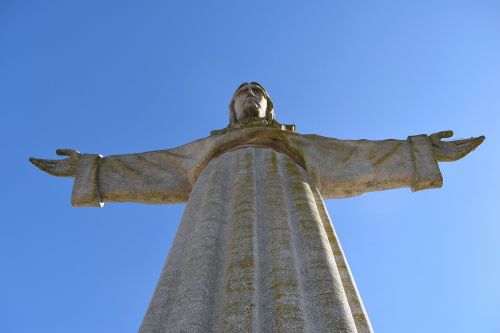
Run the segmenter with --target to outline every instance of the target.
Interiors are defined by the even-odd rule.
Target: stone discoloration
[[[213,331],[212,323],[216,321],[216,313],[212,308],[217,299],[213,292],[214,282],[221,278],[223,262],[223,252],[218,250],[226,243],[224,235],[228,225],[227,218],[220,219],[227,215],[224,203],[231,195],[227,187],[228,183],[220,180],[229,176],[228,171],[232,167],[228,159],[221,159],[212,165],[207,167],[201,179],[207,179],[196,184],[196,195],[191,196],[191,204],[186,210],[173,246],[141,328],[140,332],[171,332],[175,331],[198,332]]]
[[[263,307],[262,331],[277,332],[305,332],[305,327],[302,305],[300,295],[297,266],[295,261],[294,246],[289,223],[290,218],[286,203],[285,191],[283,186],[284,178],[282,164],[277,155],[270,149],[260,149],[257,172],[260,184],[265,184],[265,187],[259,190],[259,227],[261,238],[261,271],[262,281],[261,296]]]
[[[242,150],[235,154],[236,166],[235,164],[236,177],[233,185],[235,193],[240,193],[233,197],[230,213],[230,217],[229,258],[225,281],[225,302],[221,324],[221,331],[228,332],[235,332],[239,331],[248,332],[252,331],[256,308],[255,301],[256,286],[255,275],[255,256],[254,226],[256,222],[256,198],[254,162],[252,147],[246,150]]]
[[[362,302],[344,254],[328,213],[325,206],[320,193],[318,189],[314,189],[313,192],[316,202],[318,210],[326,232],[336,264],[349,305],[356,327],[358,333],[369,333],[373,331],[372,327]]]
[[[283,157],[287,183],[287,198],[291,213],[291,227],[295,240],[295,247],[303,250],[297,253],[297,260],[300,272],[306,313],[308,320],[308,330],[312,332],[356,332],[356,330],[339,274],[328,242],[327,236],[316,205],[305,171],[290,160]]]

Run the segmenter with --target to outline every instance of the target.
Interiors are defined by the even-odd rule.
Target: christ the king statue
[[[210,136],[173,149],[103,157],[97,154],[83,154],[71,149],[59,149],[56,154],[70,156],[62,160],[30,159],[33,164],[51,175],[75,178],[71,205],[78,207],[91,206],[100,207],[105,202],[134,202],[160,204],[187,202],[184,214],[171,249],[139,331],[143,333],[273,332],[362,333],[373,332],[347,263],[323,202],[324,198],[345,198],[372,191],[409,187],[414,191],[442,187],[442,178],[437,162],[458,160],[474,150],[484,140],[484,136],[462,140],[441,141],[453,135],[449,130],[429,135],[410,136],[405,140],[342,140],[314,135],[297,134],[293,125],[283,125],[276,120],[272,101],[264,88],[255,82],[241,84],[233,95],[229,109],[230,122],[226,128],[212,132]]]

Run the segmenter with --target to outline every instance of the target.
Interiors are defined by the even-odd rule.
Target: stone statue
[[[409,187],[414,191],[442,187],[442,178],[437,162],[452,161],[462,158],[482,143],[484,136],[457,141],[441,141],[453,135],[451,131],[409,137],[405,140],[342,140],[313,135],[303,135],[295,132],[295,126],[279,124],[275,117],[273,104],[267,92],[260,84],[253,82],[240,85],[230,103],[230,123],[226,128],[212,132],[210,136],[173,149],[103,157],[97,154],[83,154],[71,149],[58,149],[56,154],[70,156],[64,160],[29,159],[33,164],[51,175],[75,178],[72,199],[72,206],[102,206],[104,202],[133,202],[162,204],[188,202],[179,229],[140,329],[140,333],[183,332],[373,332],[322,198],[344,198],[372,191]]]

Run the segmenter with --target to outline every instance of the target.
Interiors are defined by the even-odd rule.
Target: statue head
[[[275,119],[273,103],[266,90],[258,82],[245,82],[238,87],[231,100],[229,107],[229,125],[223,129],[211,131],[211,135],[217,135],[224,134],[231,131],[243,128],[252,127],[269,127],[288,131],[295,132],[295,125],[287,125],[281,124]]]
[[[230,122],[229,127],[231,127],[237,123],[246,119],[262,119],[267,121],[269,125],[277,124],[274,115],[274,109],[273,104],[266,90],[257,82],[245,82],[238,87],[233,96],[230,103],[229,108]]]

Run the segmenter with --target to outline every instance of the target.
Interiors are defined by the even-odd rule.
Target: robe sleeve
[[[439,167],[433,153],[428,135],[409,136],[407,140],[383,140],[379,141],[363,140],[340,140],[313,135],[304,135],[294,137],[295,146],[302,152],[306,167],[325,198],[340,198],[358,195],[367,192],[384,190],[405,187],[409,187],[414,191],[441,187],[443,182]]]
[[[193,185],[200,170],[204,152],[210,144],[207,139],[202,139],[174,149],[131,154],[115,155],[104,157],[94,154],[83,154],[80,158],[72,193],[72,205],[76,207],[100,207],[105,202],[134,202],[154,204],[173,203],[179,203],[187,201]]]

